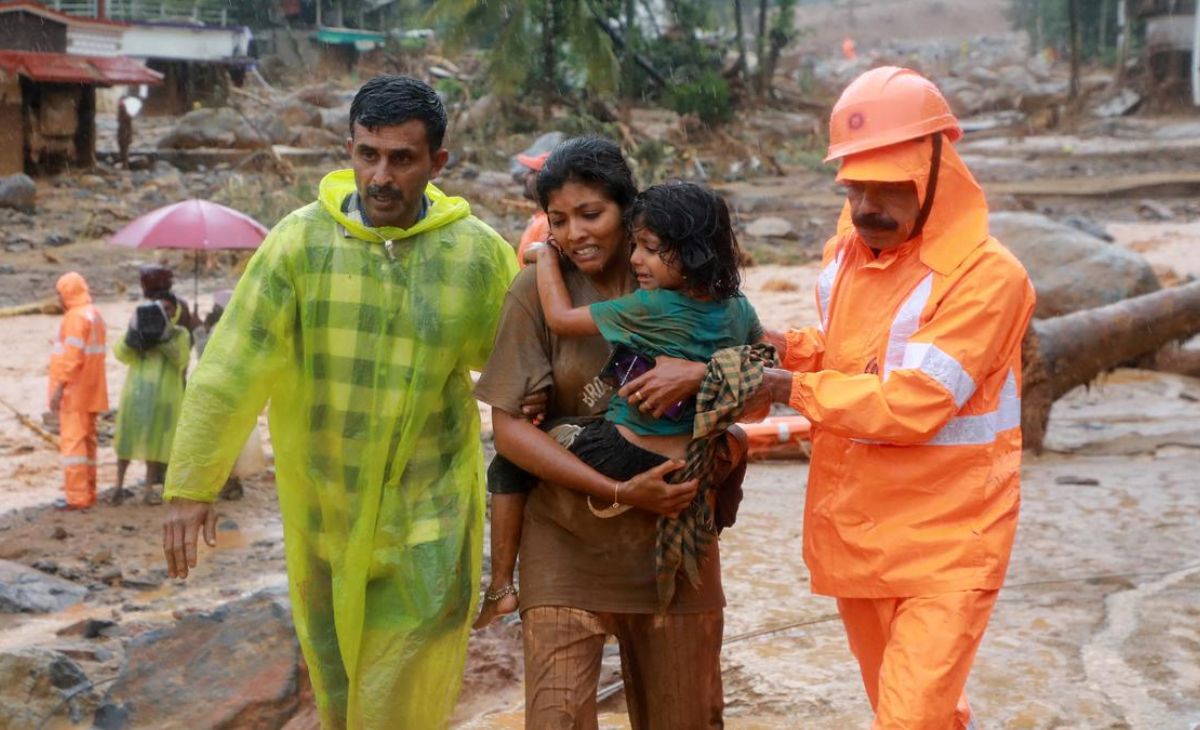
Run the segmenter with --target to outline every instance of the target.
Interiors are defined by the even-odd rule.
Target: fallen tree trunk
[[[38,301],[8,307],[0,308],[0,318],[29,315],[30,314],[62,314],[64,310],[57,298],[49,298]]]
[[[1022,428],[1025,447],[1041,451],[1053,402],[1076,387],[1090,382],[1103,372],[1158,351],[1168,344],[1200,334],[1200,281],[1163,290],[1100,307],[1034,322],[1027,333],[1023,346]]]

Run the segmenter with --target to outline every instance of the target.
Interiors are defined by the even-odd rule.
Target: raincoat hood
[[[921,259],[929,268],[941,274],[947,274],[958,266],[968,254],[986,241],[989,237],[987,200],[982,189],[952,145],[947,142],[941,145],[939,176],[930,213],[919,236],[905,245],[919,245]],[[928,137],[846,157],[837,180],[881,181],[890,182],[909,180],[916,185],[920,205],[924,205],[928,187],[931,167],[932,143]],[[855,234],[848,202],[839,220],[838,234]]]
[[[68,272],[60,277],[56,284],[56,290],[63,300],[66,309],[71,309],[93,303],[88,286],[84,278],[76,272]]]
[[[462,197],[448,196],[431,183],[427,184],[425,194],[430,202],[425,216],[409,229],[393,227],[371,227],[364,225],[359,215],[345,213],[342,208],[346,198],[357,191],[352,168],[330,172],[322,180],[319,187],[319,200],[322,207],[353,237],[363,240],[380,243],[389,240],[400,240],[443,227],[470,215],[470,204]]]

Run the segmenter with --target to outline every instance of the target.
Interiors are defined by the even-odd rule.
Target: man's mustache
[[[898,230],[899,226],[898,222],[883,214],[867,213],[852,216],[852,221],[855,227],[861,230],[885,231],[883,232]]]
[[[368,185],[366,189],[366,196],[371,197],[390,199],[398,199],[402,198],[402,193],[396,188],[389,186]]]

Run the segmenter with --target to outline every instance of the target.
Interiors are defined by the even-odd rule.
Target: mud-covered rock
[[[181,118],[173,130],[159,142],[159,148],[166,149],[222,148],[251,149],[266,147],[271,141],[262,134],[239,113],[231,108],[204,108],[191,111]]]
[[[301,683],[300,654],[287,606],[271,594],[259,594],[227,604],[210,613],[188,615],[169,628],[148,632],[130,642],[118,680],[112,685],[96,715],[95,725],[110,728],[154,727],[159,728],[219,727],[274,728],[283,726],[299,709]]]
[[[747,226],[746,231],[747,236],[759,238],[796,238],[796,232],[794,226],[786,219],[768,216],[756,219]]]
[[[1140,254],[1113,245],[1068,225],[1061,224],[1035,213],[998,212],[990,215],[991,233],[1017,255],[1029,273],[1037,293],[1036,318],[1047,318],[1113,303],[1131,297],[1156,291],[1161,287],[1150,265]]]
[[[0,727],[9,730],[35,730],[48,727],[58,727],[65,719],[74,724],[80,723],[95,709],[98,698],[85,673],[75,662],[59,653],[35,648],[27,648],[0,654]]]
[[[11,561],[0,561],[0,613],[49,613],[59,611],[82,601],[87,592],[86,588],[63,578],[45,573]]]
[[[19,173],[0,178],[0,208],[12,208],[26,212],[32,212],[36,206],[37,189],[35,181],[25,174]]]

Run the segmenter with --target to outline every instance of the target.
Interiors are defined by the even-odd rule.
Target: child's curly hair
[[[689,293],[715,299],[724,299],[740,294],[740,249],[733,230],[729,210],[723,199],[713,191],[699,184],[679,181],[652,186],[638,194],[626,214],[630,231],[644,227],[661,240],[660,256],[669,263],[678,263],[687,281]]]

